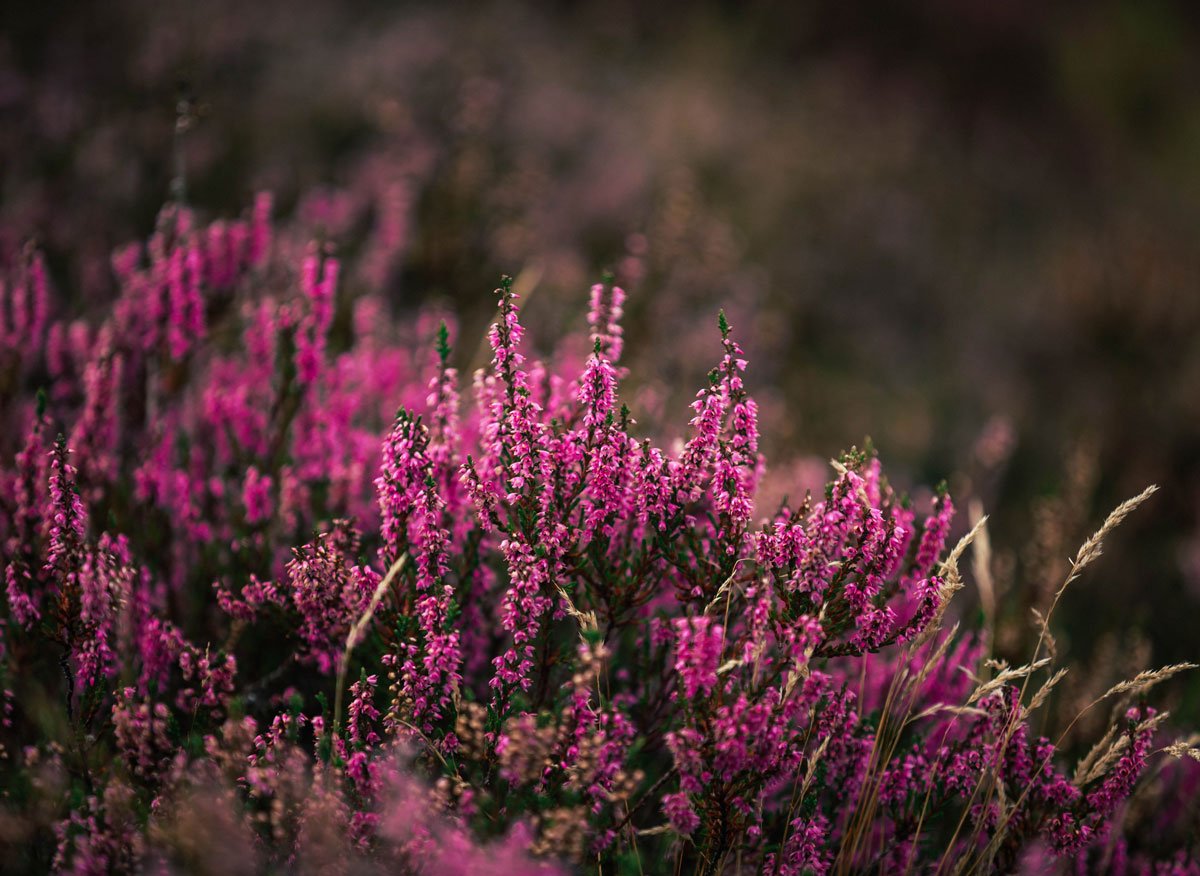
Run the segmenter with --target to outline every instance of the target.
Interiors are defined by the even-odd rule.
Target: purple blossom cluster
[[[0,616],[0,841],[21,846],[13,867],[32,872],[278,872],[546,873],[575,871],[803,874],[886,872],[1200,873],[1190,849],[1168,840],[1187,811],[1144,833],[1127,830],[1142,794],[1196,785],[1185,760],[1164,768],[1162,716],[1140,699],[1146,682],[1116,691],[1110,731],[1070,774],[1065,751],[1035,728],[1056,680],[1047,660],[1016,667],[990,660],[986,632],[962,633],[945,623],[963,546],[948,551],[955,505],[943,490],[923,513],[890,487],[873,452],[845,453],[823,493],[761,509],[754,496],[766,472],[744,354],[722,313],[714,339],[715,366],[694,401],[686,434],[664,445],[638,432],[635,412],[621,402],[624,291],[608,279],[591,288],[584,356],[531,357],[512,280],[500,283],[489,362],[460,387],[453,321],[432,310],[394,319],[376,262],[403,245],[403,230],[385,216],[348,271],[332,243],[271,220],[271,199],[262,195],[244,220],[204,224],[179,205],[165,208],[148,243],[119,249],[111,263],[120,292],[94,320],[51,293],[41,258],[29,253],[0,279],[0,406],[12,428],[0,441],[0,540],[6,589]]]

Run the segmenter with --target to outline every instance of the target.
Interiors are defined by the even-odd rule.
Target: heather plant
[[[994,658],[990,631],[953,622],[966,551],[986,571],[985,517],[954,542],[955,502],[943,487],[921,508],[888,483],[874,449],[852,449],[834,461],[826,488],[762,508],[754,498],[766,472],[745,355],[723,313],[713,334],[714,367],[694,400],[688,428],[673,442],[639,430],[636,410],[622,403],[625,292],[609,278],[591,288],[586,332],[543,361],[530,355],[513,280],[502,280],[486,342],[491,362],[460,382],[454,321],[432,309],[394,319],[367,261],[396,241],[386,215],[347,268],[328,240],[309,242],[307,226],[275,224],[265,195],[242,220],[204,224],[181,204],[166,207],[148,243],[119,249],[111,264],[120,292],[95,322],[60,313],[38,254],[29,251],[4,280],[0,401],[9,424],[0,497],[6,599],[0,626],[1,839],[14,870],[93,872],[618,872],[764,873],[1194,872],[1194,741],[1172,739],[1147,692],[1191,665],[1143,671],[1090,697],[1076,716],[1109,715],[1087,743],[1042,729],[1064,674],[1051,629],[1059,598],[1099,556],[1105,539],[1154,489],[1120,505],[1078,551],[1038,615],[1030,654],[1018,664]]]

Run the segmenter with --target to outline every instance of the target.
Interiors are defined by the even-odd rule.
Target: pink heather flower
[[[39,603],[41,596],[35,588],[35,570],[41,562],[35,547],[50,527],[52,512],[45,501],[49,485],[51,456],[45,442],[48,426],[44,413],[38,413],[34,418],[22,448],[16,455],[14,469],[9,477],[0,478],[0,494],[10,503],[12,510],[6,541],[0,541],[0,548],[4,549],[8,560],[5,576],[6,591],[13,619],[21,626],[26,628],[40,617]]]
[[[614,364],[619,361],[623,350],[623,329],[621,325],[625,295],[625,291],[616,285],[596,284],[591,287],[588,321],[591,332],[591,340],[598,353]]]
[[[170,758],[173,748],[168,731],[169,711],[165,703],[137,702],[137,691],[132,687],[125,687],[113,707],[112,714],[116,743],[130,770],[138,775],[150,778],[163,768]]]
[[[413,720],[430,733],[434,724],[444,716],[461,681],[460,666],[462,661],[457,631],[448,629],[448,620],[454,605],[453,588],[443,581],[449,567],[447,556],[448,535],[440,526],[440,500],[430,478],[422,491],[418,507],[417,530],[414,538],[417,569],[415,585],[418,592],[416,599],[416,615],[425,640],[425,649],[418,666],[410,661],[403,665],[406,692],[413,700]]]
[[[598,352],[590,358],[580,381],[578,396],[578,403],[583,412],[583,423],[592,431],[605,425],[614,411],[616,394],[617,375],[610,361]]]
[[[692,404],[695,415],[690,422],[693,434],[686,445],[678,466],[675,470],[678,486],[689,499],[697,498],[702,485],[705,481],[717,450],[719,437],[729,403],[723,393],[713,389],[700,390]]]
[[[450,352],[448,326],[443,319],[439,328],[437,373],[430,381],[426,404],[431,411],[431,426],[428,453],[433,475],[445,505],[446,518],[459,524],[453,540],[460,541],[466,536],[465,515],[460,512],[465,497],[461,496],[457,465],[463,439],[460,421],[460,402],[457,371],[445,364]]]
[[[375,481],[383,524],[381,534],[385,542],[384,561],[388,565],[407,551],[414,535],[414,512],[424,492],[430,464],[427,455],[429,431],[419,420],[411,417],[406,410],[401,410],[384,444],[381,472]]]
[[[346,557],[342,531],[336,527],[333,531],[322,534],[317,540],[295,551],[294,559],[287,566],[288,581],[287,598],[300,620],[298,635],[305,645],[304,658],[314,663],[321,673],[332,673],[344,648],[350,627],[362,614],[378,582],[378,576],[370,570],[350,564]]]
[[[943,551],[955,509],[952,500],[947,494],[939,498],[936,504],[934,514],[926,520],[918,546],[917,553],[910,576],[910,580],[920,580],[930,575],[937,559]]]
[[[27,628],[42,616],[29,590],[32,582],[27,572],[19,573],[16,563],[10,563],[5,570],[6,588],[6,594],[12,618],[18,625]]]
[[[201,292],[202,275],[200,251],[197,244],[177,245],[169,255],[167,271],[168,305],[167,328],[168,350],[173,359],[180,360],[197,344],[204,338],[204,308]]]
[[[724,631],[721,625],[713,623],[705,616],[676,619],[675,626],[677,639],[675,663],[675,669],[679,676],[685,697],[693,700],[698,694],[709,695],[718,682],[717,673],[724,641]]]
[[[46,335],[49,311],[49,294],[44,259],[40,252],[31,248],[19,257],[19,262],[8,279],[0,275],[0,347],[19,356],[17,361],[32,362],[42,350]]]
[[[235,278],[237,269],[236,254],[229,228],[224,221],[218,220],[207,227],[204,243],[206,256],[205,263],[207,268],[206,279],[213,288],[221,288],[230,285]]]
[[[508,564],[510,584],[503,597],[500,616],[503,628],[511,635],[512,645],[492,661],[497,673],[491,682],[499,696],[502,691],[516,687],[527,691],[532,685],[531,671],[534,667],[534,641],[540,629],[543,617],[548,613],[553,603],[543,592],[549,577],[546,561],[538,559],[532,547],[513,537],[501,541],[499,546]]]
[[[79,495],[75,479],[76,469],[67,461],[69,452],[64,439],[60,436],[50,456],[49,495],[52,512],[52,523],[49,535],[49,548],[46,559],[46,571],[51,574],[63,574],[69,557],[82,548],[87,526],[87,514]]]
[[[303,386],[315,382],[321,369],[329,328],[332,323],[340,264],[336,258],[326,257],[322,265],[318,255],[314,251],[305,258],[301,271],[301,289],[308,302],[308,310],[297,329],[296,340],[296,362],[299,380]]]
[[[699,827],[700,821],[686,793],[680,792],[665,795],[662,800],[662,809],[671,827],[675,832],[685,836],[689,835]]]
[[[243,486],[242,499],[245,510],[245,519],[248,524],[254,524],[259,523],[270,518],[272,513],[271,493],[273,486],[273,482],[270,476],[261,474],[254,465],[247,468]]]
[[[916,638],[927,629],[939,610],[943,605],[943,596],[944,578],[934,576],[920,581],[915,588],[914,597],[917,603],[915,611],[896,637],[896,641],[903,643]]]
[[[268,257],[272,246],[273,231],[271,223],[271,215],[273,207],[273,195],[268,192],[260,192],[255,198],[252,214],[252,222],[248,253],[248,260],[253,264],[260,264]]]
[[[115,345],[111,331],[105,328],[96,342],[97,352],[85,367],[83,377],[86,395],[84,405],[69,439],[69,445],[92,482],[108,480],[115,476],[115,453],[120,437],[121,405],[120,389],[124,362],[124,358],[113,350]]]
[[[372,704],[378,679],[376,675],[365,675],[351,686],[351,698],[348,710],[347,728],[349,745],[359,747],[372,747],[378,743],[379,737],[370,726],[372,722],[378,720],[380,713]]]
[[[763,874],[778,874],[782,876],[824,876],[832,867],[832,855],[824,848],[830,825],[825,817],[819,813],[811,818],[796,818],[789,823],[785,843],[777,861],[773,854],[764,860]]]

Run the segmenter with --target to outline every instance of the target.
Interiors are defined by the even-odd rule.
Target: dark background
[[[341,197],[366,201],[394,182],[406,217],[404,257],[383,277],[397,314],[440,298],[462,313],[467,335],[483,331],[499,273],[524,274],[531,334],[544,344],[580,320],[589,283],[607,267],[630,287],[628,354],[643,425],[678,431],[689,397],[717,356],[715,311],[724,306],[751,359],[750,383],[763,408],[766,446],[778,475],[766,492],[870,435],[896,482],[908,486],[947,479],[963,510],[974,497],[990,512],[1008,646],[1018,646],[1028,609],[1056,587],[1066,559],[1113,505],[1154,481],[1164,489],[1111,539],[1104,557],[1066,597],[1060,621],[1071,656],[1138,650],[1137,637],[1151,641],[1154,662],[1197,658],[1200,581],[1200,4],[1156,0],[1045,3],[926,0],[922,2],[470,4],[115,0],[90,4],[6,2],[0,15],[0,252],[7,259],[31,238],[47,250],[56,289],[84,315],[98,311],[113,292],[106,261],[112,246],[148,234],[182,158],[189,202],[205,216],[238,215],[261,187],[277,192],[277,215],[302,219]]]

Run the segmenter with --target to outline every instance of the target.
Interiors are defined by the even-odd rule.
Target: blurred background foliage
[[[784,481],[813,482],[813,466],[868,435],[907,485],[949,480],[967,527],[970,498],[990,513],[1007,646],[1018,647],[1030,608],[1056,587],[1067,557],[1113,505],[1154,481],[1165,489],[1109,542],[1106,557],[1064,601],[1064,645],[1080,660],[1149,649],[1155,663],[1195,658],[1200,576],[1200,6],[1186,0],[814,2],[390,4],[374,0],[259,1],[112,0],[90,3],[5,3],[0,14],[0,258],[12,259],[31,238],[47,251],[56,288],[86,315],[113,294],[107,255],[116,244],[147,235],[182,160],[188,201],[208,216],[238,214],[259,188],[276,191],[278,209],[353,254],[360,207],[397,218],[405,252],[386,279],[397,313],[442,298],[463,315],[466,339],[483,333],[499,273],[521,275],[532,332],[544,345],[581,317],[587,284],[608,268],[631,290],[627,335],[637,418],[648,428],[679,428],[691,393],[719,354],[714,315],[723,306],[748,352],[774,472],[765,492],[780,496]],[[456,355],[464,368],[475,362],[469,341]]]

